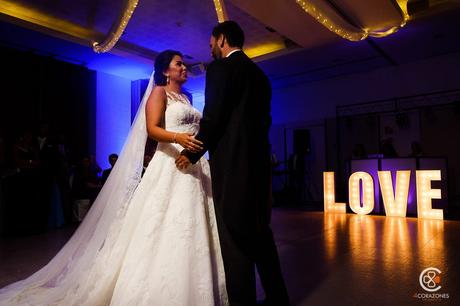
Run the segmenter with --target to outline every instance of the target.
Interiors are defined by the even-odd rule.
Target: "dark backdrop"
[[[10,148],[15,139],[26,129],[31,129],[34,133],[38,132],[38,127],[43,123],[48,124],[51,132],[64,134],[72,162],[84,155],[95,153],[95,117],[96,95],[96,73],[85,67],[57,60],[52,57],[39,55],[27,50],[18,50],[0,45],[0,135]]]

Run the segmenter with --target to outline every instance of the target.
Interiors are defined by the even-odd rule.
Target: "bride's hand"
[[[181,155],[176,159],[175,163],[177,168],[180,170],[186,169],[191,163],[189,159],[184,155]]]
[[[183,148],[193,153],[203,150],[203,143],[193,137],[195,136],[191,133],[178,133],[175,138],[176,142],[176,143],[180,144]]]

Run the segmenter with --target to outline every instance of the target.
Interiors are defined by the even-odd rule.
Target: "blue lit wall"
[[[199,110],[201,112],[203,111],[204,105],[204,98],[205,80],[205,76],[203,73],[203,75],[196,77],[191,77],[190,75],[187,81],[184,85],[184,87],[187,91],[191,93],[193,97],[193,106]]]
[[[101,72],[97,72],[97,89],[96,122],[96,158],[100,166],[104,169],[109,168],[108,155],[112,153],[119,154],[125,141],[130,128],[131,102],[131,80],[126,78],[119,77]]]

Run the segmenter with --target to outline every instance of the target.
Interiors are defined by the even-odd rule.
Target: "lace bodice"
[[[167,131],[178,132],[188,132],[196,134],[198,132],[201,114],[198,110],[193,107],[187,97],[183,94],[178,94],[171,92],[166,92],[167,96],[167,106],[165,114],[165,128]]]

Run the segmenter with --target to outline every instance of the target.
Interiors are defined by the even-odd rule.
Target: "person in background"
[[[7,179],[7,191],[5,203],[9,203],[7,209],[7,227],[10,234],[14,235],[33,234],[37,234],[43,232],[47,226],[49,210],[49,199],[50,191],[42,170],[37,147],[31,130],[26,129],[20,135],[12,149],[12,159],[16,172]]]
[[[92,204],[97,195],[101,187],[101,185],[98,177],[91,162],[91,156],[84,156],[77,167],[75,168],[72,186],[72,195],[74,200],[89,199]]]
[[[39,160],[38,153],[35,146],[34,147],[32,132],[26,129],[18,139],[14,146],[12,151],[13,161],[16,168],[20,171],[24,171],[37,169],[39,165]]]
[[[396,150],[393,145],[393,140],[391,137],[382,140],[380,146],[380,153],[384,155],[385,158],[394,158],[399,156]]]
[[[42,124],[41,124],[39,128],[39,132],[36,138],[38,149],[39,147],[39,151],[42,151],[43,149],[47,144],[49,140],[49,128],[48,124],[44,124],[46,123]]]
[[[118,155],[114,153],[113,153],[109,155],[108,160],[111,167],[103,171],[101,180],[102,184],[104,184],[108,178],[118,158]]]

